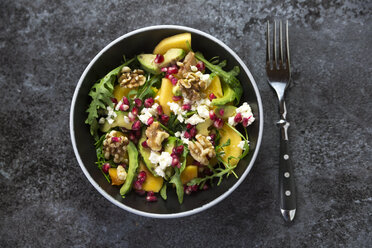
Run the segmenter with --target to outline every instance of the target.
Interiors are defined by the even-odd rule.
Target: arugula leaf
[[[151,96],[151,97],[155,95],[155,93],[152,87],[157,84],[160,83],[162,76],[162,74],[158,74],[160,75],[155,75],[151,77],[150,78],[149,76],[144,85],[141,86],[138,90],[137,94],[137,98],[143,100],[146,98]]]
[[[102,173],[105,177],[108,182],[111,183],[109,175],[103,172],[102,169],[102,168],[105,163],[109,163],[112,164],[110,161],[106,161],[105,156],[104,158],[103,147],[103,142],[105,138],[105,135],[102,135],[97,141],[95,144],[96,150],[97,160],[98,161],[94,163],[98,166],[98,167]]]
[[[189,183],[187,183],[188,186],[197,185],[199,185],[206,182],[208,180],[210,180],[214,178],[218,178],[219,179],[217,185],[218,187],[222,181],[223,178],[226,174],[226,178],[230,173],[230,171],[234,171],[232,170],[237,166],[232,166],[234,167],[228,167],[224,169],[220,168],[216,168],[214,173],[212,175],[201,178],[196,178],[192,179]]]
[[[195,57],[199,60],[201,60],[210,71],[215,73],[226,83],[235,91],[235,95],[236,103],[239,103],[241,97],[243,93],[243,89],[239,81],[236,77],[237,73],[237,70],[234,66],[234,69],[229,72],[224,71],[221,67],[222,66],[212,64],[212,63],[205,59],[203,55],[199,52],[197,52],[196,54],[195,52]]]
[[[113,96],[114,84],[116,81],[117,76],[122,68],[123,67],[133,62],[136,58],[132,58],[132,59],[128,61],[111,71],[104,77],[98,82],[93,85],[88,95],[91,96],[92,100],[86,112],[88,112],[88,116],[85,123],[90,125],[90,132],[93,137],[98,141],[98,129],[99,127],[97,119],[98,117],[98,109],[105,109],[107,105],[113,107],[113,104],[111,100]]]
[[[176,191],[178,198],[179,203],[182,204],[183,200],[184,192],[184,188],[182,182],[180,178],[180,169],[176,167],[175,168],[175,173],[172,177],[170,181],[170,183],[173,183],[176,187]]]
[[[160,191],[160,196],[165,200],[167,200],[167,184],[165,181]]]

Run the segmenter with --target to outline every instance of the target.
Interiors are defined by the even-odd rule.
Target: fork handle
[[[288,137],[287,130],[289,126],[289,122],[288,122],[283,118],[279,121],[280,131],[280,152],[279,175],[280,201],[280,206],[283,217],[286,221],[292,221],[294,218],[296,210],[296,190],[292,166],[290,160],[288,149]]]

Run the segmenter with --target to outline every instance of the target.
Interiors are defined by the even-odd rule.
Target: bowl
[[[131,32],[120,37],[110,43],[97,54],[85,69],[76,87],[71,104],[70,119],[70,131],[73,148],[80,167],[89,181],[104,197],[117,206],[132,213],[147,217],[162,218],[173,218],[186,216],[200,212],[207,209],[220,202],[235,190],[243,181],[251,169],[257,156],[261,142],[263,130],[263,111],[261,99],[255,80],[243,61],[226,45],[216,38],[204,32],[189,27],[170,25],[161,25],[142,28]],[[179,204],[174,190],[168,190],[168,199],[164,202],[161,198],[156,202],[146,202],[144,198],[139,196],[133,192],[122,198],[119,193],[119,188],[109,184],[95,164],[96,158],[93,138],[90,134],[88,125],[84,123],[87,116],[86,110],[91,100],[88,94],[92,85],[114,68],[120,65],[124,54],[128,59],[139,53],[150,53],[159,41],[166,37],[189,31],[192,35],[192,47],[194,51],[201,51],[207,59],[217,56],[227,60],[227,70],[236,65],[240,67],[241,71],[238,78],[242,84],[244,91],[242,101],[246,101],[250,104],[256,120],[248,129],[250,144],[250,153],[240,162],[235,171],[239,178],[237,179],[233,176],[224,179],[220,186],[215,186],[208,190],[198,192],[189,196],[185,195],[183,204]]]

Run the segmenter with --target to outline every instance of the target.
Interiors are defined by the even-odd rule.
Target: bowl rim
[[[251,73],[245,64],[235,52],[220,40],[205,32],[192,28],[179,25],[155,25],[137,29],[121,36],[111,42],[107,45],[93,58],[84,71],[79,80],[74,92],[70,109],[70,134],[74,152],[78,162],[83,172],[91,184],[95,187],[97,191],[113,204],[129,212],[142,216],[147,217],[167,219],[170,218],[176,218],[188,216],[201,212],[215,205],[220,202],[233,192],[243,181],[251,170],[256,159],[261,145],[263,133],[263,107],[259,91],[255,81]],[[238,62],[248,76],[255,92],[259,111],[259,120],[260,120],[258,137],[256,147],[248,166],[236,183],[224,193],[210,202],[194,209],[178,213],[164,214],[151,213],[138,210],[125,205],[104,191],[91,176],[85,166],[78,152],[76,144],[74,126],[74,119],[75,103],[83,81],[92,66],[101,55],[115,44],[130,36],[146,31],[153,30],[157,30],[159,29],[175,29],[180,31],[191,32],[205,37],[213,41],[221,46],[231,54]]]

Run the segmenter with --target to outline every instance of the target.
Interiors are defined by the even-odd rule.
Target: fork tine
[[[266,49],[266,66],[269,67],[270,67],[270,34],[269,21],[267,21],[267,35],[266,46],[267,44]]]
[[[283,44],[282,40],[283,42],[282,35],[282,21],[280,21],[279,26],[279,52],[280,56],[279,61],[279,65],[282,69],[284,60],[283,55],[283,50],[282,46],[283,48],[282,42]]]
[[[273,34],[273,67],[276,68],[277,64],[277,55],[276,40],[276,21],[274,21]]]
[[[289,44],[288,26],[288,19],[286,22],[286,53],[287,57],[286,62],[286,66],[290,72],[290,59]]]

